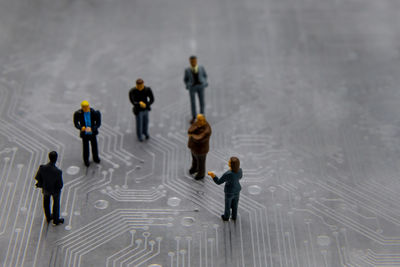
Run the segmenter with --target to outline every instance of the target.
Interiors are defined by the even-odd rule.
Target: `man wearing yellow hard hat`
[[[192,165],[189,172],[193,176],[196,172],[194,179],[199,180],[203,179],[205,177],[206,163],[206,157],[209,150],[209,142],[212,131],[210,126],[203,114],[197,114],[197,120],[192,124],[188,130],[188,134],[189,138],[188,142],[188,146],[191,151],[192,157]]]
[[[89,167],[89,141],[91,144],[93,161],[96,163],[100,163],[100,159],[98,155],[98,151],[97,140],[98,129],[101,125],[101,113],[97,110],[91,109],[89,102],[85,100],[81,102],[81,109],[77,110],[74,114],[73,119],[75,127],[80,131],[80,137],[82,138],[83,148],[83,159],[85,166]]]

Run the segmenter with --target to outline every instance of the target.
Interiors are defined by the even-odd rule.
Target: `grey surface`
[[[400,136],[400,66],[400,2],[391,0],[218,0],[134,0],[0,0],[0,261],[3,266],[244,266],[313,267],[336,266],[400,266],[400,182],[399,176]],[[241,159],[244,173],[238,223],[223,223],[219,217],[223,210],[223,187],[214,185],[208,178],[198,183],[187,174],[191,158],[186,145],[186,132],[190,118],[189,97],[183,86],[183,73],[189,54],[197,54],[208,72],[210,85],[206,92],[206,115],[213,129],[210,152],[207,161],[208,169],[222,173],[230,156],[235,155]],[[61,209],[65,225],[47,227],[43,217],[41,192],[34,188],[33,177],[39,165],[46,162],[47,153],[55,148],[60,154],[59,166],[65,171]],[[72,115],[84,98],[104,114],[99,139],[101,165],[84,168],[81,158],[81,142],[72,123]],[[128,91],[139,76],[154,90],[156,100],[150,118],[152,139],[144,144],[136,141]]]

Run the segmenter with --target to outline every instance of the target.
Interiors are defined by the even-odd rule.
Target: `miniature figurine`
[[[89,167],[89,141],[91,144],[93,161],[96,163],[100,163],[100,159],[98,153],[97,137],[98,133],[98,129],[101,125],[101,115],[100,111],[91,108],[89,102],[85,100],[81,104],[81,109],[77,110],[74,114],[73,118],[75,127],[80,131],[80,137],[82,138],[83,146],[83,159],[85,166]]]
[[[204,90],[208,85],[207,74],[203,66],[197,64],[197,56],[190,56],[189,61],[191,66],[185,69],[184,78],[184,82],[188,91],[189,91],[191,107],[192,119],[190,122],[192,124],[195,120],[197,112],[196,111],[196,103],[195,94],[197,94],[199,99],[200,107],[200,113],[205,115],[204,105],[205,107],[204,96]]]
[[[147,140],[151,137],[148,132],[149,116],[149,112],[154,101],[154,97],[151,88],[144,85],[144,81],[141,79],[137,79],[136,83],[136,87],[132,88],[129,93],[129,98],[134,107],[133,108],[133,112],[136,118],[136,128],[137,136],[140,142],[144,141],[143,140],[143,134]]]
[[[197,119],[190,127],[188,131],[189,138],[188,142],[188,146],[191,150],[192,158],[192,165],[189,172],[192,176],[195,173],[197,173],[194,178],[197,180],[203,179],[205,175],[205,171],[206,157],[209,150],[209,141],[212,131],[210,126],[203,114],[198,114]]]
[[[230,209],[232,209],[232,220],[236,220],[237,216],[237,212],[240,192],[241,188],[239,181],[242,177],[242,170],[240,167],[240,160],[236,157],[231,157],[228,163],[230,169],[223,174],[221,178],[219,178],[212,172],[208,172],[208,175],[212,178],[215,183],[219,185],[225,183],[224,191],[225,193],[225,212],[221,217],[223,221],[228,221],[230,216]]]
[[[60,197],[62,186],[63,188],[62,171],[55,166],[58,156],[57,152],[53,151],[48,154],[49,159],[49,163],[45,165],[41,165],[38,170],[35,179],[37,180],[36,187],[42,188],[43,200],[43,206],[46,219],[47,223],[50,223],[51,220],[53,220],[53,225],[63,224],[65,219],[59,218],[60,204]],[[52,214],[50,214],[50,200],[52,196],[53,200]]]

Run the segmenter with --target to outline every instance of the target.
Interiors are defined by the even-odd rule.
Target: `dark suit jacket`
[[[42,192],[45,194],[55,194],[60,193],[61,190],[63,186],[62,173],[62,171],[53,164],[52,163],[48,163],[48,164],[40,166],[35,177],[37,181],[36,187],[42,188]]]
[[[184,82],[186,86],[186,89],[190,90],[194,85],[194,81],[192,71],[190,67],[189,67],[185,69],[184,78]],[[204,67],[200,65],[198,67],[199,81],[202,87],[205,88],[209,85],[208,84],[207,77],[208,77]]]
[[[187,134],[191,134],[188,141],[188,146],[194,154],[205,154],[209,152],[209,141],[212,131],[210,126],[207,121],[206,124],[202,126],[198,126],[197,123],[193,123],[190,127]]]
[[[101,125],[101,115],[100,111],[97,111],[91,108],[90,107],[91,123],[92,135],[97,135],[98,133],[98,129]],[[85,132],[82,132],[81,129],[84,125],[86,128],[86,121],[85,123],[84,113],[82,109],[78,109],[74,114],[73,118],[75,127],[80,130],[80,136],[82,139],[85,135]]]
[[[230,170],[225,172],[220,179],[216,176],[213,180],[216,184],[220,184],[225,183],[224,192],[228,194],[236,194],[240,192],[241,190],[241,186],[239,182],[239,181],[242,177],[242,170],[241,167],[237,173],[236,173]]]
[[[150,111],[151,110],[151,106],[154,102],[154,96],[152,91],[150,87],[145,86],[143,90],[139,91],[136,87],[132,88],[129,92],[129,97],[130,101],[133,105],[133,112],[136,116],[137,115],[142,111],[148,110]],[[139,102],[140,104],[140,100],[146,104],[146,108],[141,108]]]

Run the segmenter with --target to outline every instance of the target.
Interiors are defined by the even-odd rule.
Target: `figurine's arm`
[[[186,86],[186,89],[189,89],[189,79],[190,81],[189,75],[187,70],[185,70],[184,75],[184,82]]]
[[[239,178],[240,180],[243,176],[243,173],[241,167],[239,170]]]
[[[154,96],[152,91],[150,87],[148,90],[148,96],[149,100],[148,104],[149,108],[154,102]]]
[[[209,127],[207,127],[207,129],[201,133],[192,135],[193,141],[196,142],[200,142],[207,138],[211,135],[211,128]]]
[[[224,173],[221,178],[218,178],[216,175],[213,179],[214,182],[219,185],[225,182],[226,182],[227,179],[229,175],[230,174]]]
[[[192,124],[188,130],[188,134],[193,135],[193,134],[197,129],[197,128],[196,124]]]
[[[61,190],[63,187],[62,172],[61,170],[58,170],[57,177],[56,188],[58,191],[62,191]]]
[[[37,179],[36,187],[41,188],[42,186],[42,182],[41,167],[43,166],[40,166],[36,174],[35,179],[36,181]]]
[[[208,87],[208,76],[206,71],[204,67],[202,65],[203,74],[205,82],[204,87]]]
[[[74,113],[73,119],[75,127],[79,130],[81,130],[82,127],[78,118],[78,113]]]
[[[101,123],[101,115],[100,111],[95,111],[95,114],[92,114],[95,116],[94,125],[92,127],[92,131],[97,130],[99,127],[100,129]]]
[[[135,101],[135,99],[134,94],[132,89],[129,93],[129,97],[130,101],[134,106],[139,105],[139,102]]]
[[[204,77],[207,81],[208,77],[208,76],[206,71],[204,67],[202,67],[203,71]]]

